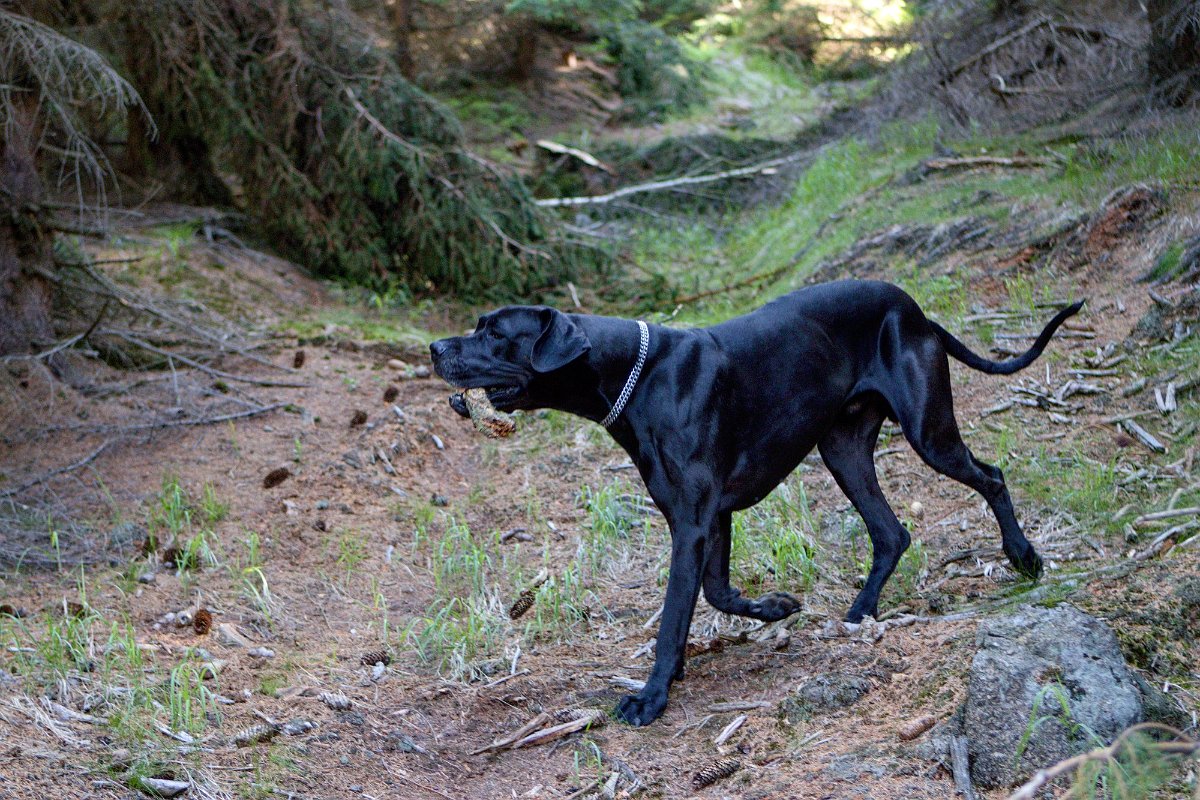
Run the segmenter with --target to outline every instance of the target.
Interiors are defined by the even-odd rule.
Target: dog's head
[[[537,387],[542,378],[568,366],[590,350],[590,342],[578,324],[567,315],[549,307],[509,306],[482,316],[473,334],[434,341],[430,346],[433,365],[438,375],[452,385],[462,389],[485,388],[492,406],[502,411],[538,407]],[[468,416],[467,408],[460,393],[450,397],[450,405],[462,416]]]

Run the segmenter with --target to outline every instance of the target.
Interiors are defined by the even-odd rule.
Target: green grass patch
[[[818,576],[816,562],[818,555],[814,535],[814,523],[807,495],[802,482],[795,478],[783,483],[758,505],[734,515],[732,524],[731,563],[731,580],[750,595],[771,589],[799,592],[811,588]]]

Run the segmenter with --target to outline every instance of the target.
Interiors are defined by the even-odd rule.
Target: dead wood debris
[[[607,719],[606,713],[597,709],[579,709],[559,712],[555,715],[541,713],[510,735],[494,740],[491,744],[472,752],[471,755],[502,750],[515,749],[547,743],[574,733],[603,725]],[[561,717],[567,720],[551,724]]]
[[[726,743],[748,719],[748,715],[741,714],[733,720],[714,738],[713,742],[715,746],[720,747]]]
[[[950,750],[952,769],[955,785],[965,800],[979,800],[971,779],[969,769],[968,742],[966,736],[957,735],[951,737]]]

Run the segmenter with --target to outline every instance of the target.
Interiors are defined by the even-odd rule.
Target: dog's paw
[[[785,592],[772,592],[756,599],[752,605],[753,616],[764,621],[775,621],[783,619],[799,611],[802,606],[800,600]]]
[[[1007,556],[1011,564],[1018,573],[1029,580],[1037,580],[1043,575],[1043,560],[1035,551],[1032,546],[1028,546],[1024,554],[1017,556],[1006,551]]]
[[[666,692],[644,696],[643,694],[626,696],[621,700],[616,709],[616,715],[618,719],[634,726],[644,726],[649,724],[659,717],[665,708],[667,700]]]

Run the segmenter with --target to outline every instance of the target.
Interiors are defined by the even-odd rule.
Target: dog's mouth
[[[516,401],[523,395],[524,390],[521,386],[492,386],[484,387],[489,401],[496,410],[503,411],[514,410]],[[471,417],[461,390],[449,396],[449,404],[454,411],[464,418]]]

